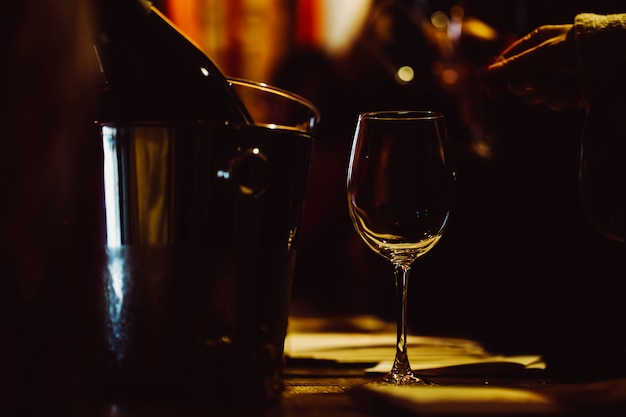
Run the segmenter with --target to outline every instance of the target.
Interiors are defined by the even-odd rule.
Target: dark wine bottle
[[[233,91],[226,78],[217,66],[200,48],[169,21],[167,17],[146,0],[97,0],[96,13],[99,25],[96,41],[96,50],[103,74],[103,103],[100,121],[109,122],[131,122],[148,121],[153,122],[222,121],[226,123],[251,123],[250,116]]]

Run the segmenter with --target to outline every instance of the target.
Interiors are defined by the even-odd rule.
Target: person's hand
[[[543,104],[554,110],[559,110],[575,107],[584,107],[584,102],[579,83],[579,68],[572,25],[550,25],[542,26],[510,45],[493,63],[481,69],[479,76],[487,88],[488,93],[493,97],[498,97],[506,89],[519,96],[527,103],[534,105]]]

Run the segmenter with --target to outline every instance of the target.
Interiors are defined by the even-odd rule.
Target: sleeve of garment
[[[600,15],[589,13],[583,13],[576,16],[574,22],[575,37],[582,71],[582,87],[587,99],[592,102],[609,86],[611,82],[622,70],[626,62],[626,13],[620,14]]]
[[[626,14],[607,15],[581,14],[576,17],[574,26],[582,73],[582,87],[588,102],[588,112],[582,139],[580,180],[582,203],[589,220],[603,235],[611,240],[622,242],[626,241]]]

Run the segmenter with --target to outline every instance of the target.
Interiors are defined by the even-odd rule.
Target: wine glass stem
[[[396,300],[397,306],[396,311],[397,333],[396,354],[392,372],[403,375],[408,375],[412,374],[407,352],[407,333],[406,329],[407,307],[407,292],[408,282],[411,266],[404,264],[394,264],[394,272],[396,287]]]

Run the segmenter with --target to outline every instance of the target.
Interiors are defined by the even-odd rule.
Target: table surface
[[[604,381],[582,384],[560,384],[546,379],[541,363],[532,355],[525,357],[503,357],[482,352],[480,345],[471,340],[421,337],[409,337],[409,352],[414,370],[428,376],[435,386],[406,389],[395,387],[385,387],[381,390],[371,384],[381,373],[371,366],[379,361],[385,370],[393,356],[395,334],[369,326],[346,332],[296,322],[285,342],[286,360],[284,371],[284,389],[278,403],[262,408],[248,408],[238,405],[193,404],[186,402],[173,402],[160,399],[107,403],[96,410],[96,417],[198,417],[203,416],[246,417],[313,417],[442,416],[520,416],[524,415],[573,416],[626,416],[626,380]]]
[[[569,404],[559,404],[560,409],[533,408],[531,403],[522,403],[526,398],[517,398],[504,409],[483,404],[477,409],[470,404],[458,404],[454,407],[440,407],[442,401],[435,407],[424,404],[404,403],[373,395],[360,389],[372,378],[359,376],[324,376],[321,371],[318,376],[286,375],[284,391],[280,400],[277,404],[261,408],[250,408],[232,405],[194,404],[159,400],[110,404],[99,408],[95,416],[100,417],[203,417],[211,416],[230,417],[382,417],[396,416],[409,417],[433,416],[442,417],[465,416],[471,417],[506,416],[516,417],[541,415],[549,417],[579,417],[586,416],[595,417],[622,416],[626,415],[626,403],[623,398],[616,402],[603,403],[602,400],[615,395],[606,393],[600,395],[600,402],[589,402],[589,395],[598,395],[595,388],[580,388],[580,394],[575,393],[580,387],[573,385],[565,389],[567,396],[561,398],[574,398],[578,395],[582,400]],[[520,379],[511,380],[508,384],[503,381],[501,387],[507,389],[513,386],[535,387],[534,393],[553,390],[563,390],[563,386],[547,384],[540,379],[531,378],[522,383]],[[434,390],[448,390],[458,384],[464,390],[469,388],[459,379],[441,382],[453,384],[437,386]],[[619,381],[619,390],[623,393],[626,388],[626,381]],[[472,380],[472,388],[479,390],[485,389]],[[496,382],[489,389],[499,386]]]

